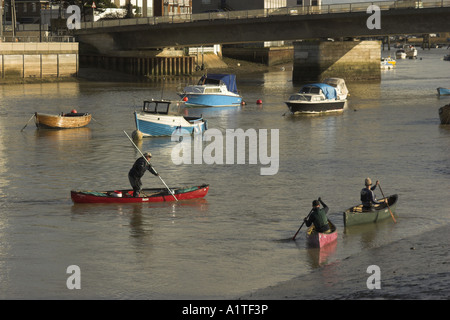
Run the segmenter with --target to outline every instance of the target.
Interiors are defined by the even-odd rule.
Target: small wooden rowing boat
[[[450,104],[444,106],[440,108],[439,109],[439,115],[441,124],[450,124]]]
[[[79,191],[71,190],[71,196],[73,203],[134,203],[157,202],[163,202],[176,201],[170,192],[165,188],[154,188],[150,189],[142,189],[140,197],[133,197],[133,190],[125,190],[103,191],[98,192],[92,191]],[[206,184],[198,186],[182,187],[170,188],[174,193],[177,200],[184,200],[197,199],[205,197],[209,189],[209,185]]]
[[[398,199],[398,195],[395,194],[387,197],[388,201],[389,207],[384,203],[374,206],[373,210],[368,211],[364,211],[362,204],[351,207],[344,212],[343,211],[344,225],[345,227],[362,224],[369,223],[375,223],[383,219],[392,218],[389,209],[390,208],[395,217],[395,207],[397,203]],[[386,198],[382,198],[379,202],[383,201]]]
[[[76,112],[64,113],[56,115],[39,113],[35,112],[35,122],[37,127],[40,128],[63,129],[72,128],[78,128],[83,127],[89,124],[91,120],[91,115],[88,113],[80,113]]]
[[[317,247],[321,248],[330,244],[337,240],[338,235],[336,226],[329,220],[328,219],[328,223],[330,227],[330,232],[328,233],[317,232],[315,229],[314,225],[312,225],[308,228],[307,233],[307,241],[309,245],[313,247]]]

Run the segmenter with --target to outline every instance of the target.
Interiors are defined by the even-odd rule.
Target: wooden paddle
[[[382,190],[380,183],[378,183],[379,187],[384,199],[385,199],[386,203],[392,218],[394,222],[395,223],[396,223],[396,219],[395,219],[393,214],[390,208],[388,203],[388,199],[385,196]]]
[[[307,220],[311,214],[313,212],[314,208],[312,209],[304,220],[300,227],[295,234],[292,239],[294,242],[295,240],[295,239],[300,230],[303,226],[305,223],[305,219],[306,219]]]
[[[126,131],[123,131],[126,135],[130,141],[133,145],[139,152],[146,161],[148,165],[150,165],[157,174],[159,178],[163,183],[171,194],[176,201],[178,201],[179,200],[175,197],[174,193],[167,185],[161,177],[156,171],[150,163],[146,158],[141,151],[135,144],[128,134],[127,135]]]

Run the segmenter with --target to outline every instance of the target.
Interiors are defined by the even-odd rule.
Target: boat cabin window
[[[143,110],[145,112],[157,114],[168,114],[169,110],[170,102],[154,101],[144,101]]]
[[[220,93],[222,92],[221,88],[217,87],[212,87],[210,88],[205,88],[204,93]]]
[[[320,101],[325,100],[323,96],[321,95],[316,95],[318,96],[313,96],[311,97],[311,101]]]

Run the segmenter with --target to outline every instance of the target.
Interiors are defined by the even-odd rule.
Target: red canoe
[[[71,190],[71,196],[73,203],[135,203],[158,202],[176,201],[170,192],[165,188],[155,188],[151,189],[142,189],[140,197],[132,197],[133,191],[131,190],[120,190],[96,192],[94,191],[79,191]],[[205,184],[200,186],[182,187],[170,188],[174,193],[177,200],[184,200],[197,199],[205,197],[209,189],[209,185]]]
[[[334,224],[330,221],[328,221],[331,231],[330,233],[326,233],[316,232],[316,231],[313,224],[307,231],[307,240],[309,245],[314,247],[318,247],[321,248],[337,240],[338,232],[337,234],[337,229]]]

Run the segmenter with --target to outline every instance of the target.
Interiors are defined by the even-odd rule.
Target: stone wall
[[[68,78],[69,77],[77,77],[79,68],[78,57],[78,43],[60,43],[56,42],[40,43],[42,42],[32,43],[25,42],[7,43],[4,42],[0,44],[0,77],[3,82],[14,81],[22,79]]]
[[[312,81],[320,81],[328,77],[338,77],[347,80],[377,80],[381,79],[381,70],[380,66],[381,54],[381,41],[310,41],[306,42],[294,42],[294,63],[293,82]]]

